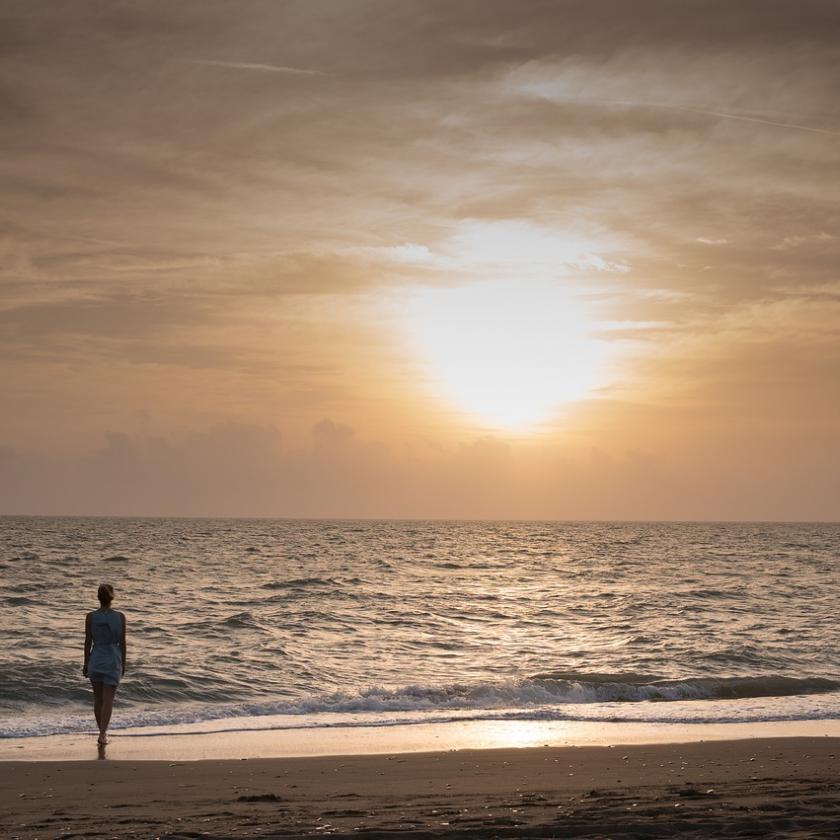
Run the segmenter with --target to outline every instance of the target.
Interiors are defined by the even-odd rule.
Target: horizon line
[[[62,514],[40,513],[0,513],[0,519],[22,518],[39,519],[94,519],[179,520],[240,520],[244,521],[269,520],[287,522],[368,522],[373,523],[394,522],[463,523],[537,523],[570,524],[713,524],[726,525],[734,524],[775,525],[840,525],[840,520],[807,519],[655,519],[561,518],[436,517],[371,517],[325,516],[244,515],[132,514]]]

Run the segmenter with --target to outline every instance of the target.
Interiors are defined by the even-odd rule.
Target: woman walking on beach
[[[103,747],[107,742],[107,731],[111,718],[115,693],[121,677],[125,672],[126,650],[126,623],[124,614],[111,609],[115,589],[109,584],[100,584],[97,595],[101,607],[86,615],[83,675],[90,679],[94,694],[94,712],[99,731],[98,744]]]

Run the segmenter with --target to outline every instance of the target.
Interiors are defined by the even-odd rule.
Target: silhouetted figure
[[[124,614],[111,609],[115,589],[109,584],[101,584],[98,589],[99,608],[86,615],[83,675],[90,679],[94,694],[94,712],[99,731],[98,743],[102,748],[107,742],[107,731],[111,718],[114,698],[120,679],[125,674],[126,650],[126,622]]]

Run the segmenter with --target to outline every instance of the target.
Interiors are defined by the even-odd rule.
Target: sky
[[[840,274],[840,6],[833,0],[585,0],[196,0],[132,2],[1,0],[0,16],[0,514],[555,519],[840,520]]]

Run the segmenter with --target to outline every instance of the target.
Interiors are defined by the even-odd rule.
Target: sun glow
[[[490,427],[519,432],[530,431],[539,424],[551,418],[559,406],[583,398],[605,380],[604,343],[593,336],[595,324],[584,302],[555,280],[516,282],[493,280],[456,288],[425,289],[416,293],[405,310],[409,339],[426,367],[429,380],[448,401]]]

